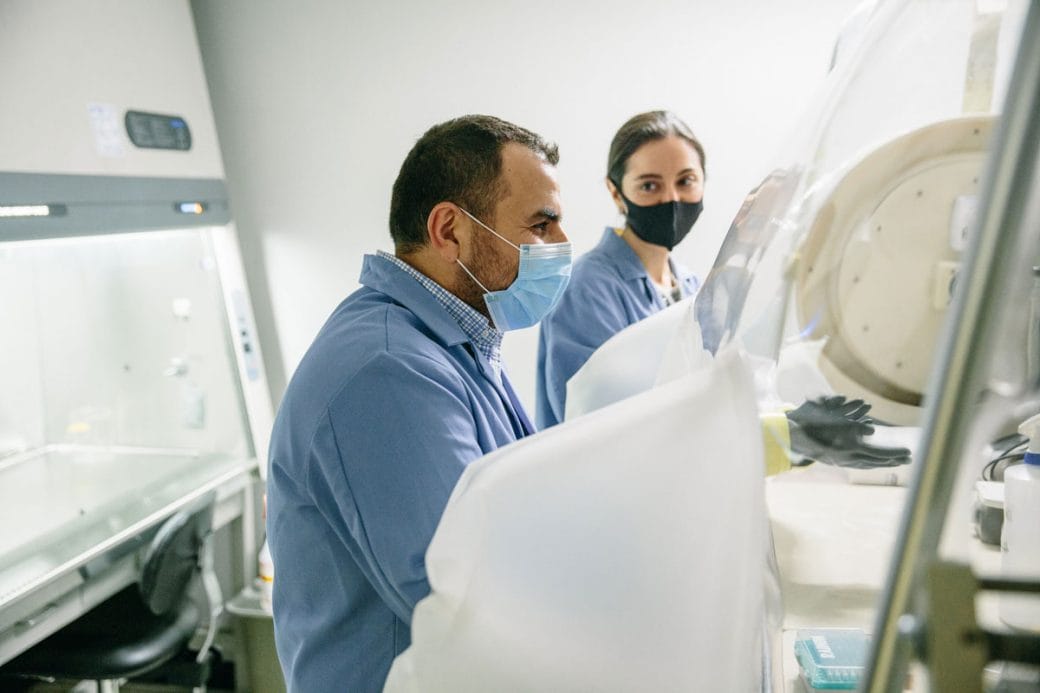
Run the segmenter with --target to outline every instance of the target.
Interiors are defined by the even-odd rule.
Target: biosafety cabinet
[[[217,495],[214,525],[221,539],[224,578],[236,590],[255,575],[258,482],[271,422],[271,406],[227,195],[218,143],[190,10],[187,2],[74,2],[10,0],[0,4],[0,265],[0,663],[5,662],[135,580],[142,537],[177,510],[210,493]]]

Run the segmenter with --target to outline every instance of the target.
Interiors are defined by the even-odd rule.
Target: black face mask
[[[695,203],[675,201],[646,206],[637,205],[621,194],[628,210],[626,216],[629,226],[639,238],[649,243],[665,247],[670,251],[685,238],[703,210],[703,200]]]

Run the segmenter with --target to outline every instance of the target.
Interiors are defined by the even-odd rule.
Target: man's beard
[[[474,239],[473,251],[470,258],[461,260],[466,266],[488,290],[495,291],[506,287],[501,285],[504,281],[505,269],[502,265],[502,259],[490,246],[490,242],[502,242],[497,239],[485,239],[478,236]],[[453,293],[459,298],[490,320],[490,315],[484,300],[485,291],[462,268],[456,265],[455,282]]]

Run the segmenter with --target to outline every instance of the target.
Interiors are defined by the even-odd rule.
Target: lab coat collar
[[[444,345],[448,347],[470,342],[469,338],[458,323],[445,309],[429,290],[424,287],[414,278],[392,263],[375,255],[365,255],[359,282],[365,286],[385,294],[412,312]],[[479,358],[482,368],[484,359]]]
[[[647,277],[646,269],[635,252],[618,232],[615,228],[607,227],[604,232],[599,245],[603,248],[605,255],[611,260],[618,270],[621,277],[626,280],[634,280]]]
[[[651,288],[649,276],[645,267],[630,245],[619,235],[618,230],[612,227],[607,227],[599,244],[605,254],[614,264],[622,278],[626,280],[645,280],[647,287]],[[696,277],[683,267],[674,261],[670,255],[669,264],[673,275],[678,283],[683,286],[684,295],[690,295],[695,294],[700,284]]]

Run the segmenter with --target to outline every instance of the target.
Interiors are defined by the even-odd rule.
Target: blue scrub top
[[[536,388],[536,425],[541,429],[557,424],[564,419],[566,396],[566,383],[584,364],[595,350],[617,332],[661,310],[666,307],[640,259],[626,241],[612,228],[608,227],[596,247],[582,256],[575,262],[567,289],[556,308],[540,324]],[[672,270],[684,297],[695,295],[700,280],[672,260]]]
[[[300,363],[286,391],[275,421],[270,448],[267,531],[275,568],[274,613],[277,651],[290,692],[308,693],[381,691],[394,657],[410,645],[410,618],[416,602],[429,593],[424,555],[456,481],[470,462],[534,430],[503,371],[500,383],[490,365],[429,290],[389,260],[366,255],[360,281],[364,285],[337,307]]]

